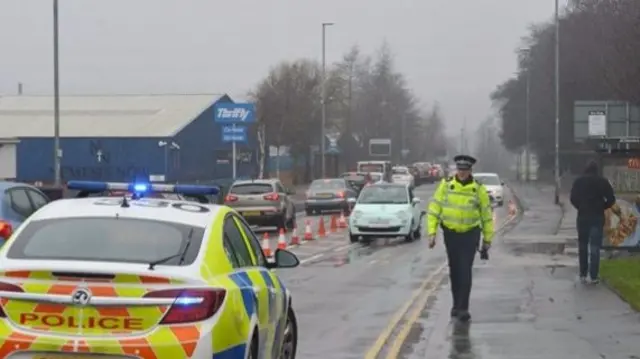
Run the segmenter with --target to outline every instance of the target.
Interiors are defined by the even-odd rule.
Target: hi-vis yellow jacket
[[[494,235],[493,219],[491,202],[485,187],[481,184],[474,180],[465,185],[461,184],[455,177],[450,177],[442,180],[435,192],[432,200],[429,204],[427,210],[427,227],[429,235],[435,235],[437,230],[438,224],[440,224],[455,232],[465,232],[477,227],[481,227],[483,233],[484,241],[490,243]]]

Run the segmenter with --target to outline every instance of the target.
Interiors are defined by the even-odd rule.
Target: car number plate
[[[322,198],[329,198],[333,196],[330,194],[318,194],[317,197]]]
[[[257,216],[261,215],[261,212],[259,211],[249,211],[241,213],[245,216]]]
[[[374,219],[376,220],[372,220],[370,223],[374,225],[388,225],[390,223],[389,220],[381,219]]]

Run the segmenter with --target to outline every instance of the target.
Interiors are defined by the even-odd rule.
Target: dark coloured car
[[[320,213],[323,211],[340,211],[349,214],[357,198],[357,194],[356,190],[352,188],[344,178],[335,178],[331,179],[320,179],[316,180],[311,183],[307,193],[307,197],[305,201],[305,210],[307,215],[311,215],[315,213]]]
[[[346,172],[342,174],[341,173],[340,177],[346,180],[348,185],[356,191],[356,197],[362,190],[367,184],[371,184],[373,182],[372,178],[370,174],[365,172]]]

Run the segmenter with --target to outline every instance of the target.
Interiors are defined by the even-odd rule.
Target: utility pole
[[[531,78],[529,68],[527,68],[526,75],[526,96],[525,133],[525,147],[526,151],[525,164],[525,178],[526,182],[530,182],[530,153],[531,149],[530,144],[530,82]]]
[[[326,146],[325,141],[326,143],[326,28],[333,25],[333,23],[322,23],[322,75],[321,98],[321,114],[322,118],[321,125],[321,141],[320,145],[321,151],[321,177],[324,178],[326,177],[326,160],[325,156]]]
[[[559,79],[560,73],[559,64],[560,60],[560,56],[559,52],[560,48],[559,8],[559,0],[555,0],[555,167],[554,165],[555,173],[555,199],[554,197],[555,204],[559,204],[560,188],[560,178],[559,149],[560,127],[559,129],[560,105],[560,83]]]
[[[54,82],[54,180],[55,186],[61,186],[61,159],[62,155],[60,147],[60,110],[59,77],[59,36],[58,13],[58,0],[53,0],[53,48]]]

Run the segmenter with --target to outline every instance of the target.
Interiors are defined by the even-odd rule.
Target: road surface
[[[398,314],[412,297],[418,288],[443,265],[445,257],[444,247],[440,239],[435,249],[429,251],[425,239],[411,243],[405,243],[401,240],[378,240],[370,245],[350,244],[345,229],[327,237],[291,249],[301,258],[302,264],[298,269],[280,270],[280,275],[293,294],[293,303],[298,315],[300,335],[298,357],[306,359],[320,358],[342,359],[383,358],[402,329],[402,320]],[[416,188],[415,195],[422,199],[424,207],[432,195],[435,185],[424,185]],[[497,222],[502,222],[507,216],[507,205],[496,210]]]

